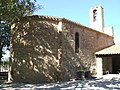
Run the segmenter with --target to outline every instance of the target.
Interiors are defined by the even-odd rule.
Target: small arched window
[[[77,31],[75,34],[75,53],[79,53],[79,33]]]
[[[97,9],[93,10],[93,21],[97,21],[97,10],[95,10]]]

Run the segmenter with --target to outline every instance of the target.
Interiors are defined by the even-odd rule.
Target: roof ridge
[[[100,33],[109,37],[114,37],[112,36],[111,36],[103,32],[101,32],[92,28],[89,27],[81,24],[77,22],[69,20],[70,19],[63,18],[63,20],[70,22],[77,25],[90,30],[96,32]]]
[[[47,19],[55,20],[59,20],[63,19],[56,16],[43,15],[33,15],[29,17],[37,17],[43,19]]]
[[[110,37],[114,37],[112,36],[111,36],[103,32],[101,32],[97,30],[91,28],[87,26],[81,24],[77,22],[70,20],[71,19],[62,18],[55,16],[41,15],[34,15],[30,16],[26,16],[29,17],[37,17],[43,19],[47,19],[51,20],[55,21],[53,20],[58,21],[67,21],[68,22],[76,25],[90,30],[96,32],[97,32]]]

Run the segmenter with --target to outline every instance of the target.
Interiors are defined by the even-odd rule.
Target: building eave
[[[120,55],[120,45],[113,45],[109,47],[96,52],[95,53],[96,56],[100,56],[111,55]]]
[[[47,20],[52,21],[61,22],[59,21],[70,23],[79,27],[83,28],[84,30],[88,30],[94,32],[107,36],[111,38],[115,38],[114,37],[106,34],[102,32],[99,32],[99,31],[86,26],[82,25],[78,23],[65,18],[61,18],[52,16],[40,15],[31,15],[33,16],[28,16],[20,18],[20,20],[27,18],[28,19],[35,19],[40,20],[38,19],[43,20]],[[15,22],[16,22],[16,21],[15,20]]]
[[[75,22],[68,19],[63,18],[62,20],[63,22],[67,22],[73,24],[86,30],[87,30],[101,34],[107,36],[111,38],[115,38],[114,37],[104,33],[105,32],[101,32],[97,30],[91,28],[83,25]]]

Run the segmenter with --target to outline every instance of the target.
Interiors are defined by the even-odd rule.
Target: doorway
[[[120,55],[113,55],[112,58],[112,72],[113,74],[117,74],[120,73]]]

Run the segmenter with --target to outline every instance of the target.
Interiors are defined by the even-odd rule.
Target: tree
[[[36,5],[36,0],[0,0],[0,35],[1,41],[0,56],[1,59],[2,55],[2,47],[5,46],[9,46],[10,42],[10,31],[11,23],[15,20],[20,18],[21,17],[31,15],[35,10],[40,9],[41,9],[41,6],[40,5]]]

